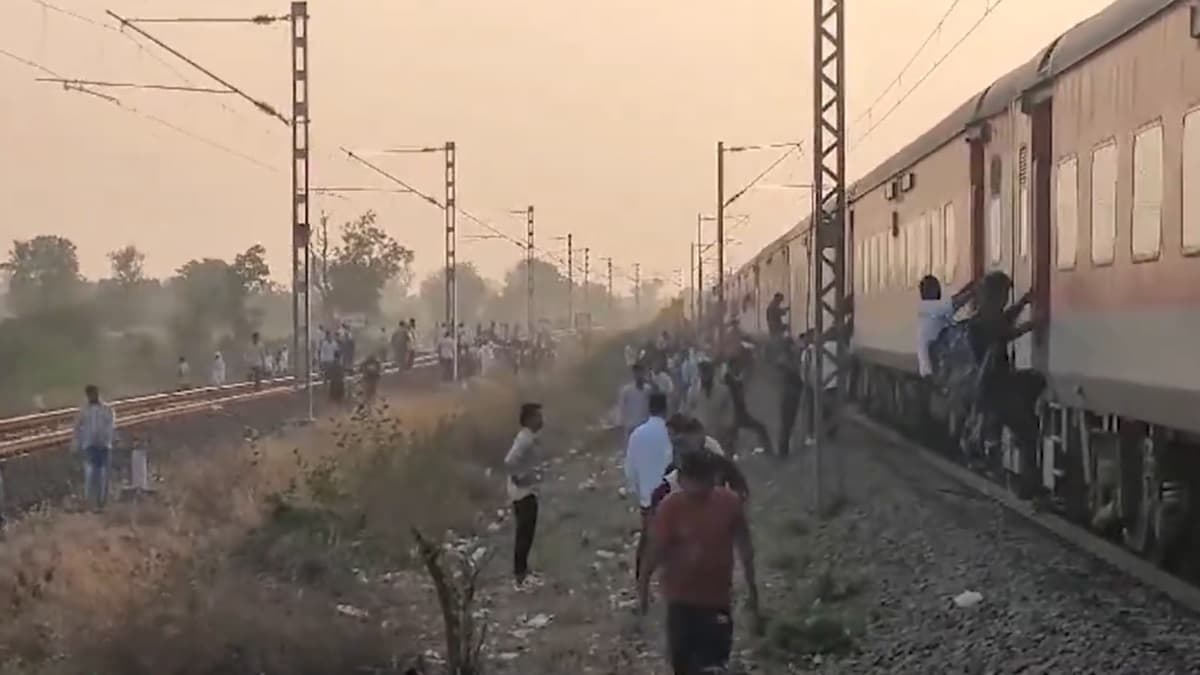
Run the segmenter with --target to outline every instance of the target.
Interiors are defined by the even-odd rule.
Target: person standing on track
[[[217,351],[214,356],[211,373],[211,384],[214,386],[223,386],[226,382],[226,366],[225,361],[221,352]]]
[[[267,362],[268,358],[265,346],[262,344],[260,335],[257,331],[251,334],[251,343],[247,358],[250,379],[254,384],[254,391],[259,390],[267,373]]]
[[[648,609],[651,576],[662,566],[662,588],[666,603],[666,625],[669,656],[675,675],[699,675],[712,672],[725,672],[731,654],[733,637],[732,582],[735,549],[741,561],[748,593],[748,603],[756,633],[761,631],[753,545],[742,499],[731,490],[716,486],[717,470],[710,453],[688,452],[681,457],[678,474],[680,489],[663,499],[653,518],[645,563],[638,576],[638,614],[644,616]]]
[[[535,536],[539,505],[536,485],[541,481],[536,468],[541,459],[540,432],[544,423],[541,404],[535,403],[526,403],[521,406],[519,417],[520,428],[504,460],[504,465],[508,475],[506,487],[508,496],[512,504],[515,522],[514,563],[514,583],[519,591],[537,583],[536,575],[530,576],[528,558]]]
[[[402,320],[391,338],[391,345],[394,359],[398,367],[402,370],[408,370],[408,354],[410,347],[410,339],[409,328],[407,322]]]
[[[617,405],[618,422],[624,431],[623,440],[627,442],[634,430],[646,421],[649,415],[649,397],[651,393],[644,366],[640,363],[635,363],[631,368],[633,381],[626,384],[619,390]]]
[[[641,520],[634,570],[640,570],[647,542],[647,531],[652,514],[653,496],[661,484],[673,459],[673,448],[669,432],[666,425],[667,400],[665,394],[655,392],[650,394],[648,399],[649,419],[635,429],[629,437],[625,457],[624,467],[629,494],[636,499],[640,510]]]
[[[85,387],[86,402],[80,409],[74,430],[74,444],[76,449],[82,453],[84,470],[84,501],[96,510],[102,509],[106,504],[108,493],[108,472],[111,461],[111,451],[115,439],[116,417],[111,407],[100,400],[99,387],[90,384]]]
[[[787,457],[790,453],[792,439],[798,414],[805,397],[805,383],[802,370],[801,358],[803,346],[798,348],[796,343],[790,336],[784,338],[781,350],[779,368],[781,379],[780,417],[781,422],[778,451],[780,457]]]

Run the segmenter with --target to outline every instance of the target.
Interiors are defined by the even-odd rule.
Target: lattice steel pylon
[[[452,378],[457,382],[459,375],[459,338],[457,311],[456,246],[456,149],[454,141],[447,141],[444,146],[445,164],[445,200],[444,204],[445,220],[445,305],[446,309],[445,314],[454,350]]]
[[[814,296],[812,370],[813,430],[816,446],[815,496],[818,509],[825,505],[822,446],[835,429],[847,386],[845,365],[848,351],[848,333],[846,329],[845,246],[846,197],[845,184],[845,41],[844,0],[813,0],[813,194],[812,251],[812,292]],[[840,495],[843,487],[844,474],[840,452],[834,462],[834,491]]]
[[[293,75],[292,96],[292,256],[293,274],[292,285],[293,341],[291,362],[296,376],[302,379],[307,392],[309,418],[314,417],[311,369],[311,271],[309,204],[309,115],[307,1],[292,2],[290,18]]]

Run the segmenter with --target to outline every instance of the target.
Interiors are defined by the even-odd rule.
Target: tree
[[[478,272],[472,263],[459,263],[456,268],[457,297],[457,315],[460,321],[465,323],[478,322],[484,319],[484,311],[491,299],[493,293],[487,282]],[[445,306],[445,272],[443,268],[425,278],[420,285],[418,293],[422,309],[427,313],[426,318],[434,322],[441,322],[445,320],[446,313]]]
[[[378,314],[382,290],[392,282],[406,291],[411,282],[411,265],[415,257],[413,252],[399,243],[377,224],[377,215],[372,211],[368,211],[355,220],[344,223],[341,227],[340,244],[331,247],[328,232],[328,218],[324,214],[311,253],[315,288],[324,301],[326,311],[359,312],[373,316]]]
[[[19,314],[24,315],[34,313],[44,309],[68,304],[75,300],[82,283],[75,244],[66,238],[52,235],[41,235],[29,240],[15,240],[7,260],[0,267],[8,276],[10,306]]]
[[[112,280],[121,286],[129,287],[134,286],[145,280],[144,271],[145,254],[133,245],[128,245],[107,254],[112,272]]]
[[[246,301],[253,295],[270,291],[269,268],[265,261],[266,249],[261,245],[255,245],[236,256],[232,264],[220,259],[208,258],[189,261],[179,268],[172,282],[179,309],[172,326],[179,343],[191,347],[207,347],[217,331],[230,331],[238,341],[248,336],[259,317],[248,310]]]
[[[269,279],[270,269],[265,260],[266,252],[265,247],[260,244],[255,244],[242,253],[236,255],[231,269],[237,278],[245,294],[261,292],[268,290],[270,284]]]

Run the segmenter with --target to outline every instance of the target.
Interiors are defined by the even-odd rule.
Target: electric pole
[[[303,378],[307,401],[307,419],[314,420],[314,393],[312,385],[311,330],[311,269],[309,195],[309,99],[307,29],[307,2],[299,1],[291,3],[292,99],[292,253],[293,277],[292,300],[293,323],[293,373]]]
[[[725,245],[724,216],[725,203],[724,192],[724,160],[725,150],[723,141],[718,141],[717,146],[717,211],[716,215],[717,233],[718,301],[718,321],[720,326],[724,325],[725,311],[725,274],[724,267],[725,260],[724,249]]]
[[[588,286],[590,279],[590,247],[583,248],[584,258],[582,296],[582,312],[588,319],[588,323],[590,326],[590,318],[589,293]]]
[[[704,286],[703,281],[703,245],[702,229],[703,217],[701,213],[697,213],[696,236],[696,259],[697,313],[697,320],[702,319],[704,314],[703,290]]]
[[[527,312],[527,325],[528,335],[531,340],[535,330],[534,297],[534,253],[535,249],[534,228],[534,208],[531,204],[526,210],[527,224],[526,257],[527,286],[526,290]]]
[[[697,248],[695,244],[689,244],[689,271],[688,294],[692,312],[692,318],[694,322],[698,319],[697,311],[696,292],[696,252]]]
[[[641,310],[641,286],[640,263],[634,263],[634,280],[635,286],[634,290],[635,308],[635,321],[640,320]]]
[[[607,287],[609,320],[613,321],[613,306],[614,302],[613,287],[613,259],[609,257],[606,258],[607,268]]]
[[[445,200],[444,204],[445,222],[445,296],[446,309],[445,314],[454,347],[453,364],[453,380],[457,382],[459,375],[459,334],[457,320],[456,244],[456,150],[454,141],[447,141],[444,146],[445,160]]]
[[[575,326],[573,302],[573,274],[574,270],[573,261],[573,234],[567,234],[567,256],[568,278],[568,330],[574,330]]]
[[[825,505],[822,471],[823,445],[836,429],[841,400],[846,387],[846,379],[843,367],[847,346],[845,288],[845,161],[844,0],[813,0],[814,37],[813,50],[813,172],[814,217],[811,237],[815,244],[812,292],[815,299],[813,362],[815,377],[811,378],[815,448],[816,505],[819,512]],[[835,459],[834,491],[843,493],[843,458],[839,452]],[[830,423],[826,429],[824,410],[830,410]]]

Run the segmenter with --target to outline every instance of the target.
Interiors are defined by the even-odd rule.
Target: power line
[[[126,21],[130,23],[249,23],[259,25],[269,25],[277,22],[291,20],[289,15],[278,16],[266,15],[258,15],[251,17],[187,17],[165,18],[131,18]]]
[[[756,185],[760,181],[799,148],[799,144],[794,144],[778,158],[768,166],[740,190],[724,202],[724,207],[727,208],[733,203]]]
[[[75,91],[105,100],[126,112],[137,115],[205,145],[239,158],[275,173],[281,170],[247,154],[177,125],[153,114],[145,112],[112,96],[91,90],[83,86],[65,83],[64,88],[70,91]],[[0,48],[0,54],[21,64],[61,79],[60,74],[37,62],[20,56]]]
[[[254,98],[242,90],[160,40],[132,23],[111,11],[106,9],[107,14],[121,23],[121,25],[131,29],[217,82],[228,88],[233,93],[248,101],[262,112],[279,120],[286,126],[291,126],[291,122],[271,105],[259,99]]]
[[[962,0],[952,0],[948,7],[924,39],[901,68],[893,80],[881,91],[867,108],[854,121],[852,125],[856,125],[871,114],[875,107],[894,88],[900,84],[904,76],[924,50],[941,31],[945,23]]]
[[[1005,0],[998,0],[993,1],[986,0],[988,2],[983,13],[969,29],[951,46],[949,50],[940,57],[895,103],[850,146],[850,150],[854,150],[897,109],[935,72],[937,68],[949,58]]]
[[[35,78],[40,82],[53,82],[71,86],[90,86],[108,88],[142,89],[183,92],[214,94],[230,94],[230,91],[209,88],[172,85],[115,82],[56,78]]]

